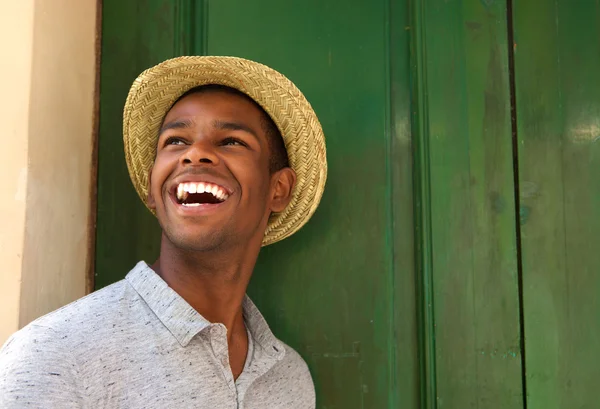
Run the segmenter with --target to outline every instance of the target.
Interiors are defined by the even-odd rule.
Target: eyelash
[[[164,146],[173,145],[180,145],[186,144],[186,141],[181,138],[177,137],[169,137],[165,142]],[[173,142],[181,142],[179,143],[175,143]]]
[[[232,137],[228,137],[224,139],[223,139],[221,143],[221,145],[225,145],[224,146],[228,145],[233,142],[234,143],[245,147],[249,146],[246,143],[241,140],[237,138]]]
[[[235,145],[239,145],[245,147],[249,146],[243,141],[237,138],[231,137],[227,137],[221,141],[221,146]],[[164,146],[175,145],[177,146],[182,145],[186,145],[188,144],[186,140],[180,137],[170,137],[165,141]]]

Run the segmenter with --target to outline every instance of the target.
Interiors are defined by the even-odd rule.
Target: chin
[[[176,232],[178,233],[165,231],[165,235],[168,240],[176,249],[192,252],[200,252],[213,250],[223,246],[225,242],[223,235],[216,232],[208,233],[204,231],[199,232],[189,231],[184,232],[180,231]]]

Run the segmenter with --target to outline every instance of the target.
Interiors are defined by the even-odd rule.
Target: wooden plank
[[[437,405],[435,327],[433,300],[432,249],[432,218],[430,148],[430,139],[428,114],[429,110],[427,94],[427,78],[426,31],[427,25],[425,3],[415,0],[410,3],[411,15],[411,24],[409,28],[412,32],[411,41],[412,107],[411,126],[412,124],[413,156],[413,187],[415,281],[417,316],[417,346],[419,366],[419,407],[423,409],[434,409]]]
[[[424,60],[422,102],[416,123],[424,123],[415,131],[426,132],[427,143],[422,146],[427,152],[416,152],[415,158],[424,157],[429,161],[417,162],[418,172],[430,171],[430,185],[425,187],[423,200],[429,200],[431,233],[431,259],[424,259],[423,268],[432,270],[433,283],[425,281],[422,295],[432,290],[435,325],[435,367],[429,367],[424,380],[436,387],[435,403],[429,395],[425,397],[426,407],[451,408],[523,408],[521,369],[517,251],[509,89],[506,1],[461,1],[424,0],[415,4],[422,7],[422,19],[416,22],[415,30],[421,30],[423,39],[415,53]]]
[[[526,345],[526,361],[528,409],[598,408],[595,388],[600,371],[597,361],[600,338],[598,293],[600,289],[600,255],[596,243],[600,230],[600,144],[600,79],[600,2],[593,0],[572,1],[564,0],[547,0],[539,2],[515,2],[514,9],[516,104],[517,109],[523,270],[524,321]]]
[[[95,288],[99,289],[120,279],[141,259],[151,262],[157,257],[160,241],[160,229],[156,220],[139,199],[129,179],[123,152],[122,133],[122,112],[129,87],[141,71],[176,54],[176,46],[182,43],[178,37],[181,33],[176,24],[179,18],[178,9],[183,1],[153,0],[126,2],[118,0],[103,0],[102,51],[100,89],[100,117],[98,149],[98,197],[95,278]]]
[[[388,113],[390,126],[387,157],[391,199],[389,203],[392,221],[387,231],[392,244],[392,253],[393,281],[390,283],[393,337],[390,343],[392,358],[390,368],[392,376],[389,404],[389,409],[409,409],[420,408],[419,360],[417,339],[416,282],[414,233],[413,190],[413,150],[411,128],[411,99],[410,42],[411,38],[409,1],[404,0],[390,0],[389,5],[389,43],[386,47],[389,61],[389,96]]]
[[[323,200],[312,221],[292,238],[264,249],[251,284],[250,292],[278,336],[295,347],[308,362],[316,384],[318,408],[414,408],[414,341],[411,337],[414,309],[410,295],[396,306],[394,298],[411,292],[412,258],[410,214],[397,215],[410,207],[410,174],[399,175],[410,166],[400,161],[410,156],[408,141],[408,79],[405,66],[391,74],[389,66],[391,59],[406,65],[407,33],[398,34],[398,40],[390,39],[389,3],[385,0],[351,3],[340,0],[314,0],[286,2],[274,0],[260,0],[260,4],[239,0],[222,0],[209,5],[208,53],[238,55],[267,63],[290,77],[304,92],[319,116],[327,138],[329,177]],[[390,107],[390,80],[395,83],[395,108]],[[400,233],[409,240],[395,247],[394,241]],[[405,203],[397,207],[394,202],[402,193]],[[399,8],[400,19],[406,19],[405,9]],[[408,255],[407,259],[396,263],[393,258]],[[408,365],[396,373],[400,361]],[[392,180],[401,185],[395,190],[391,187]],[[397,291],[394,283],[408,287]],[[392,42],[399,49],[392,51],[388,48]],[[403,351],[397,352],[397,342],[402,343]],[[396,271],[399,266],[407,269],[403,272]],[[399,153],[393,159],[389,152]]]

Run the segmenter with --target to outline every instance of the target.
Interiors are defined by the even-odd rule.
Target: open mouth
[[[185,182],[178,185],[176,191],[176,199],[178,204],[187,207],[194,207],[204,205],[218,204],[224,202],[230,195],[225,188],[215,184],[204,182],[194,183],[196,182]]]

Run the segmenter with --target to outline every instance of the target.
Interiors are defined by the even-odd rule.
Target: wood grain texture
[[[508,74],[506,5],[505,1],[474,1],[451,2],[439,0],[425,0],[419,3],[423,8],[421,26],[423,34],[422,49],[415,51],[422,54],[425,62],[426,89],[419,96],[427,101],[419,114],[425,116],[429,152],[424,155],[428,158],[430,177],[429,195],[431,219],[431,262],[435,327],[435,372],[425,374],[436,379],[436,408],[521,408],[522,404],[518,283],[509,82]],[[430,397],[426,407],[435,407]]]
[[[523,267],[524,323],[525,327],[528,409],[597,408],[596,385],[600,375],[600,367],[597,363],[600,340],[599,316],[600,256],[596,241],[600,233],[600,144],[600,22],[600,2],[593,0],[573,1],[563,0],[548,0],[539,2],[514,2],[516,104],[517,110]]]

